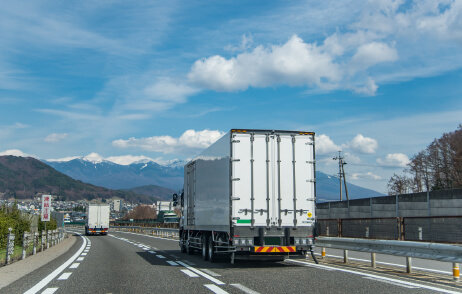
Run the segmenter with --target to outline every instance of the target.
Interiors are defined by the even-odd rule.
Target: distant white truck
[[[86,222],[85,231],[86,235],[93,235],[97,234],[106,235],[109,229],[110,206],[106,204],[88,204],[86,210]]]

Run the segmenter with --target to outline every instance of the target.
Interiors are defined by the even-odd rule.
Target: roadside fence
[[[132,232],[150,235],[160,237],[176,239],[179,237],[179,229],[159,228],[148,227],[130,226],[112,226],[110,227],[113,231],[117,231]]]
[[[7,265],[16,260],[21,260],[26,258],[31,255],[34,255],[62,242],[67,236],[67,231],[63,228],[59,228],[55,230],[42,231],[39,235],[39,232],[24,232],[22,238],[22,244],[15,244],[15,236],[11,227],[8,230],[6,248],[2,251],[0,247],[1,254],[0,259],[0,265]]]
[[[403,217],[381,218],[354,218],[332,219],[317,219],[319,236],[375,239],[390,240],[415,241],[453,243],[462,243],[462,216],[437,216],[433,217]]]

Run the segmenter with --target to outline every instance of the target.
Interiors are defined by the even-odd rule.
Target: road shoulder
[[[28,274],[43,266],[57,258],[68,251],[74,244],[78,238],[72,234],[68,234],[68,238],[66,238],[60,243],[46,250],[35,255],[32,255],[25,259],[13,263],[7,266],[0,267],[0,276],[2,277],[0,280],[0,289],[5,287]]]

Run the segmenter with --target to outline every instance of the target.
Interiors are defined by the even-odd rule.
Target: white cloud
[[[240,44],[237,47],[230,45],[225,46],[225,50],[233,52],[238,51],[244,51],[250,48],[252,43],[253,43],[253,38],[251,34],[245,34],[243,35],[242,35]]]
[[[253,51],[242,53],[233,58],[227,59],[218,55],[198,60],[194,63],[188,76],[190,81],[203,87],[219,91],[229,91],[244,90],[250,87],[266,87],[276,85],[286,85],[295,86],[308,85],[322,87],[332,87],[341,77],[340,68],[333,61],[331,56],[315,44],[304,43],[302,39],[295,35],[282,45],[274,45],[269,48],[258,46]]]
[[[342,148],[334,143],[327,135],[323,134],[319,135],[316,135],[316,139],[315,137],[316,142],[315,146],[317,155],[318,154],[322,154],[333,153],[340,151]]]
[[[25,157],[29,157],[38,158],[37,156],[25,153],[20,150],[16,149],[9,149],[11,150],[7,150],[0,152],[0,156],[10,156]]]
[[[377,147],[378,149],[378,144],[377,140],[367,137],[362,136],[364,135],[359,134],[354,137],[352,141],[342,145],[345,148],[351,149],[358,152],[363,153],[371,154],[376,152]]]
[[[357,156],[350,153],[345,153],[344,156],[346,162],[348,163],[357,164],[361,162],[361,159]]]
[[[170,136],[156,136],[145,138],[135,139],[137,138],[131,138],[127,140],[120,139],[112,142],[113,146],[120,148],[138,148],[149,151],[168,153],[187,153],[196,152],[197,150],[206,148],[223,136],[223,132],[216,130],[202,130],[204,131],[186,130],[178,139]]]
[[[394,61],[398,59],[398,54],[395,48],[391,48],[391,47],[384,43],[374,42],[360,45],[355,54],[352,58],[349,65],[349,70],[357,71],[364,70],[379,63],[388,62]]]
[[[45,142],[54,143],[58,142],[67,138],[68,134],[66,133],[54,133],[50,134],[46,137],[44,139]]]
[[[379,158],[376,160],[379,164],[388,166],[401,167],[406,167],[410,162],[408,156],[402,153],[394,153],[392,154],[387,154],[387,156],[383,159]]]
[[[375,180],[377,181],[382,180],[382,177],[378,176],[378,175],[371,173],[373,172],[368,172],[366,173],[353,173],[350,175],[350,179],[353,180],[366,179],[371,180]]]
[[[47,161],[52,162],[65,162],[70,161],[81,157],[77,156],[69,156],[71,157],[67,157],[55,159],[46,159]]]

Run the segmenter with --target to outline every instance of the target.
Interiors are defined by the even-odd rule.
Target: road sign
[[[44,221],[50,221],[51,205],[51,200],[52,196],[50,195],[42,195],[42,203],[41,216],[41,220]]]

